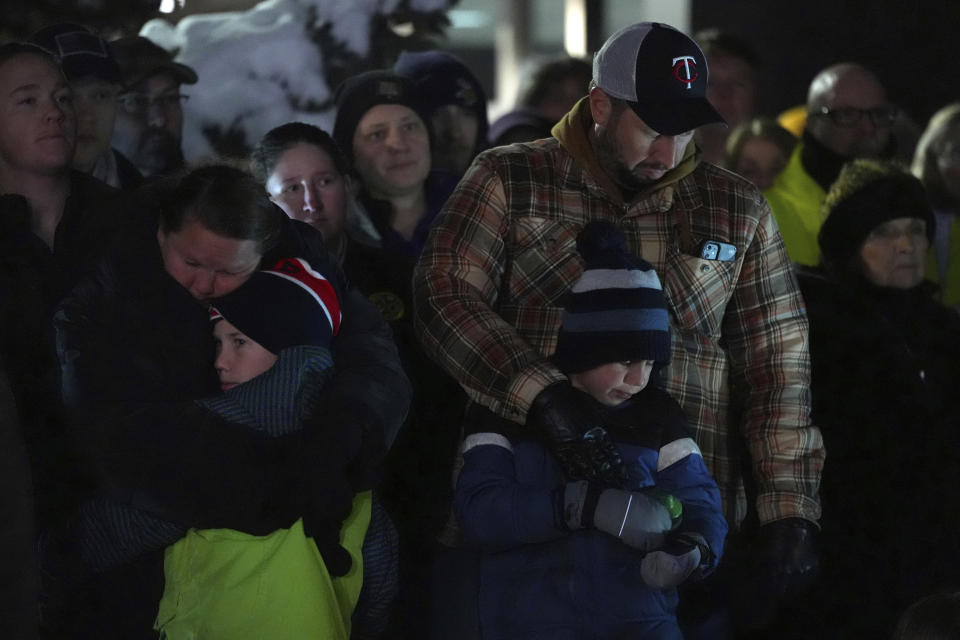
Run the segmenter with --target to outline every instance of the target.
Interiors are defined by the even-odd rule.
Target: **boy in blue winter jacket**
[[[588,223],[578,238],[578,249],[587,263],[582,277],[573,287],[559,334],[555,359],[574,387],[594,398],[599,416],[625,462],[628,476],[625,487],[605,487],[564,476],[555,459],[542,443],[482,407],[473,407],[462,447],[464,464],[457,479],[453,506],[466,541],[483,548],[480,573],[479,623],[484,640],[682,638],[676,617],[678,584],[705,576],[716,567],[727,531],[717,487],[706,467],[679,405],[665,391],[647,385],[655,368],[668,363],[670,351],[669,313],[660,283],[651,264],[627,253],[622,233],[609,222]]]

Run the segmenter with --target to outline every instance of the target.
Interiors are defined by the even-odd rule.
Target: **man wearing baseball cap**
[[[702,161],[690,138],[699,126],[723,121],[705,96],[709,70],[701,50],[689,37],[668,25],[646,22],[629,26],[612,35],[594,57],[591,89],[552,130],[553,138],[480,153],[437,219],[413,278],[417,329],[428,353],[466,387],[470,398],[546,441],[569,477],[622,486],[625,474],[599,418],[551,360],[566,293],[584,270],[574,240],[587,221],[610,220],[624,231],[630,250],[650,262],[661,275],[671,320],[671,364],[663,369],[659,384],[678,400],[691,423],[704,458],[722,491],[724,514],[735,532],[749,515],[760,523],[760,539],[751,552],[764,572],[766,593],[784,597],[811,578],[818,562],[812,544],[820,512],[818,489],[824,454],[821,435],[810,419],[808,333],[802,300],[771,211],[756,188],[739,177]]]
[[[89,174],[114,187],[132,190],[143,181],[143,177],[127,158],[111,147],[111,143],[118,106],[118,97],[123,89],[120,69],[105,39],[83,26],[73,23],[58,23],[41,28],[30,37],[29,41],[47,51],[58,60],[72,90],[74,108],[77,118],[76,146],[73,159],[73,168]]]
[[[191,67],[174,61],[172,54],[145,37],[133,36],[111,41],[110,47],[119,65],[127,92],[121,95],[113,140],[114,146],[133,161],[134,165],[147,177],[166,175],[182,167],[184,160],[181,148],[183,121],[183,102],[188,98],[179,91],[183,84],[191,85],[197,82],[198,76]]]

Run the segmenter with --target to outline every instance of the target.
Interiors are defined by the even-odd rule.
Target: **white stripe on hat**
[[[307,283],[296,277],[272,269],[264,271],[265,273],[277,276],[295,284],[310,295],[320,306],[330,324],[331,328],[334,332],[342,319],[342,315],[338,310],[338,316],[336,324],[326,303],[316,290]],[[306,273],[323,282],[332,287],[326,278],[320,273],[316,271],[304,260],[300,258],[291,258],[296,261]]]
[[[661,285],[656,273],[653,269],[646,270],[632,269],[591,269],[584,272],[580,279],[572,287],[572,293],[580,293],[600,289],[621,289],[646,288],[661,290]]]

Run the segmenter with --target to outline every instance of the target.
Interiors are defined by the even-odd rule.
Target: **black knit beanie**
[[[430,133],[430,121],[429,112],[419,92],[411,79],[386,70],[375,70],[352,76],[340,84],[335,94],[337,113],[332,133],[334,139],[341,150],[352,163],[353,159],[353,140],[355,129],[365,114],[373,107],[382,104],[397,104],[405,106],[416,112]]]
[[[240,331],[272,353],[277,354],[285,348],[304,345],[330,347],[332,339],[339,331],[341,315],[338,299],[333,286],[325,276],[311,267],[304,259],[288,258],[279,261],[271,268],[257,271],[241,286],[232,292],[214,301],[210,309],[210,318],[213,323],[225,318]]]
[[[610,222],[596,221],[586,225],[577,238],[577,249],[585,260],[585,270],[573,287],[563,317],[554,360],[563,373],[576,373],[614,362],[644,360],[652,360],[659,364],[666,364],[670,358],[669,312],[659,279],[652,265],[628,251],[622,231]]]
[[[935,226],[935,219],[924,187],[917,178],[901,170],[891,171],[888,165],[866,161],[856,161],[846,166],[830,190],[824,205],[825,220],[820,230],[818,238],[824,263],[837,272],[847,268],[851,259],[857,256],[863,243],[871,232],[879,226],[895,218],[919,218],[925,222],[928,240],[932,242]],[[864,172],[872,171],[876,167],[876,178],[864,181],[850,191],[850,183],[855,173],[859,172],[861,181]]]

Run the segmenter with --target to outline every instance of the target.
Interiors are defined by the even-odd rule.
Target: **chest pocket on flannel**
[[[508,258],[497,308],[502,318],[516,329],[520,336],[543,355],[550,355],[555,350],[556,336],[562,319],[563,303],[568,292],[583,270],[576,248],[575,241],[579,228],[541,217],[523,217],[516,220],[511,228],[507,251]]]
[[[721,333],[723,319],[727,304],[732,296],[736,279],[741,265],[742,257],[729,262],[706,260],[680,252],[676,245],[669,245],[667,251],[666,268],[660,276],[676,324],[679,328],[695,332],[708,337],[718,338]]]
[[[510,231],[507,269],[505,275],[502,301],[507,304],[547,306],[559,306],[567,292],[583,270],[576,249],[576,238],[580,227],[569,226],[552,219],[537,217],[523,217],[515,220]]]

